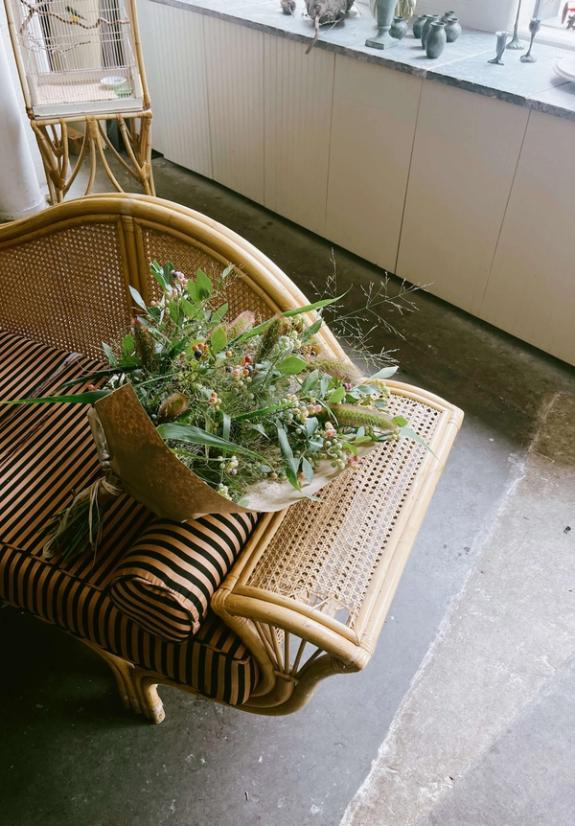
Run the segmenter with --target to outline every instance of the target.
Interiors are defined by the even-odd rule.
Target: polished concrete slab
[[[382,333],[378,344],[397,350],[403,377],[441,394],[466,410],[466,420],[407,567],[374,659],[362,674],[338,676],[323,684],[307,707],[289,718],[258,718],[168,689],[162,691],[168,718],[157,728],[129,716],[121,707],[106,667],[75,640],[12,609],[0,609],[0,636],[4,642],[0,752],[1,823],[20,826],[73,824],[77,826],[209,826],[309,826],[335,826],[361,785],[450,608],[481,561],[485,536],[525,458],[545,407],[556,393],[575,394],[574,370],[421,292],[415,299],[419,311],[394,320],[406,339]],[[219,186],[157,158],[155,165],[158,194],[195,208],[239,232],[277,262],[310,295],[332,270],[331,245]],[[354,290],[380,281],[384,273],[343,250],[335,250],[339,284]],[[399,811],[393,826],[406,826]]]
[[[399,812],[401,826],[518,826],[522,824],[548,824],[570,826],[573,822],[575,746],[575,707],[572,696],[575,655],[575,537],[571,528],[575,514],[575,396],[558,393],[545,410],[531,449],[518,467],[464,587],[442,621],[439,632],[399,710],[370,773],[347,812],[344,826],[396,826]]]

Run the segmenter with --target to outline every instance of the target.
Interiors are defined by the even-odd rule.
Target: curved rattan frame
[[[250,586],[250,576],[279,538],[286,512],[264,515],[225,581],[212,599],[211,608],[241,637],[259,664],[260,680],[255,692],[241,709],[261,714],[288,714],[304,705],[319,681],[333,674],[360,670],[367,664],[373,652],[400,577],[463,416],[457,408],[434,395],[399,382],[389,382],[394,396],[425,405],[437,418],[428,451],[422,461],[386,545],[386,555],[370,573],[369,584],[352,626],[321,610],[312,602],[279,594],[272,580]],[[139,276],[148,269],[143,235],[151,230],[171,242],[195,247],[221,263],[233,262],[241,271],[244,284],[264,300],[272,311],[285,310],[307,303],[304,295],[273,262],[242,237],[198,212],[153,197],[116,194],[86,198],[61,204],[30,218],[0,228],[0,251],[50,236],[52,244],[60,230],[79,225],[110,223],[116,226],[123,278],[149,298],[150,284]],[[157,723],[165,716],[157,691],[158,683],[193,691],[158,674],[128,663],[92,644],[88,644],[111,666],[125,704]],[[331,358],[348,359],[330,330],[323,328],[320,335],[323,348]]]

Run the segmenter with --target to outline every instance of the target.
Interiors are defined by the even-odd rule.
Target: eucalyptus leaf
[[[130,284],[129,290],[133,300],[136,305],[146,313],[148,309],[144,300],[137,289]]]
[[[170,286],[169,282],[166,278],[164,274],[164,269],[156,260],[151,263],[150,269],[153,276],[162,289],[165,289]]]
[[[295,459],[285,428],[281,424],[277,424],[276,427],[278,435],[278,440],[283,455],[287,465],[290,467],[293,473],[297,478],[297,471],[298,463]]]
[[[301,391],[302,395],[309,393],[313,390],[318,382],[319,382],[320,374],[319,370],[315,369],[308,374],[305,378],[303,382],[301,387]]]
[[[216,354],[220,352],[226,348],[227,344],[227,336],[226,331],[224,326],[219,326],[214,329],[211,334],[210,339],[211,347],[212,351]]]
[[[217,309],[212,312],[211,319],[212,322],[216,323],[220,321],[225,317],[228,312],[229,307],[228,303],[223,303],[225,304],[220,305]]]
[[[297,490],[301,490],[301,485],[297,476],[296,472],[290,464],[286,463],[284,467],[287,479],[293,487]]]
[[[263,424],[261,423],[252,423],[254,424],[249,424],[249,427],[254,430],[267,439],[269,439],[269,437]]]
[[[345,397],[346,393],[344,387],[340,385],[340,386],[336,388],[330,392],[327,398],[328,403],[339,403],[343,401]]]
[[[178,325],[180,320],[181,314],[181,308],[180,301],[175,300],[168,303],[168,310],[170,317],[175,324]]]
[[[196,320],[201,320],[205,315],[203,307],[200,302],[198,303],[182,298],[180,304],[184,313],[188,318]]]
[[[105,355],[110,365],[113,367],[117,366],[118,361],[116,356],[111,346],[105,342],[102,342],[102,348]]]
[[[399,432],[402,437],[407,438],[419,444],[424,447],[436,457],[434,458],[438,458],[436,455],[427,443],[411,426],[407,425],[399,427]]]
[[[198,270],[196,273],[196,277],[195,282],[198,289],[200,298],[204,300],[210,297],[213,289],[211,280],[207,274],[202,270]]]
[[[393,365],[381,369],[373,375],[369,377],[369,380],[384,380],[392,378],[396,373],[400,367],[397,365]]]
[[[380,389],[377,387],[368,383],[357,385],[354,389],[359,395],[363,395],[365,396],[379,393]]]
[[[229,440],[230,433],[231,427],[231,418],[229,414],[225,412],[222,412],[222,436],[224,439]]]
[[[295,375],[303,371],[308,365],[307,361],[301,357],[293,354],[287,356],[276,364],[278,371],[284,375]]]
[[[320,317],[315,322],[305,329],[302,335],[302,341],[306,341],[313,337],[321,328],[324,320]]]
[[[308,417],[305,421],[305,426],[306,432],[308,439],[311,438],[318,428],[320,423],[316,417]]]
[[[301,465],[303,474],[305,479],[308,483],[312,481],[314,477],[314,471],[313,467],[309,461],[309,460],[302,456]]]

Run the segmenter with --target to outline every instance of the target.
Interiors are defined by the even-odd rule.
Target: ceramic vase
[[[408,25],[405,18],[396,16],[393,20],[390,30],[390,35],[394,38],[400,40],[404,38],[406,34],[408,29]]]
[[[413,32],[414,38],[419,39],[421,38],[423,28],[427,19],[431,16],[428,14],[423,14],[414,19],[412,30]]]
[[[456,41],[462,32],[462,28],[457,17],[452,17],[447,20],[445,28],[446,37],[447,43],[451,43]]]
[[[376,0],[375,9],[377,28],[377,36],[367,39],[365,44],[367,47],[385,50],[397,45],[397,40],[391,37],[389,33],[394,16],[397,0]]]
[[[445,27],[445,23],[438,20],[432,23],[428,34],[426,38],[425,45],[427,57],[431,59],[435,59],[439,57],[443,51],[447,41]]]
[[[432,23],[439,21],[439,15],[435,14],[436,15],[430,15],[426,21],[423,27],[421,35],[421,39],[422,47],[425,48],[426,46],[426,40],[429,33],[431,29]]]

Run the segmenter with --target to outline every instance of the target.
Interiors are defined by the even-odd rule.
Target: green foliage
[[[405,419],[386,416],[388,392],[383,379],[393,374],[394,368],[381,370],[364,383],[355,367],[349,363],[324,359],[316,336],[322,327],[322,311],[335,305],[341,298],[326,298],[262,321],[246,310],[234,319],[228,319],[228,304],[220,298],[233,272],[229,266],[214,283],[203,270],[188,278],[171,264],[152,262],[151,273],[161,292],[148,306],[136,288],[129,288],[137,313],[130,330],[116,344],[104,343],[103,350],[109,367],[65,383],[70,387],[94,380],[105,386],[84,393],[18,401],[12,403],[65,402],[91,403],[124,384],[130,382],[162,439],[182,462],[219,493],[239,503],[252,484],[265,480],[287,480],[297,490],[312,479],[320,461],[324,460],[341,470],[354,461],[360,445],[397,436],[402,431],[413,437]]]

